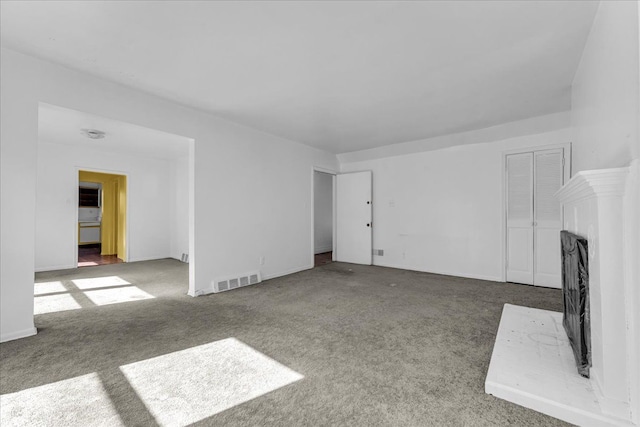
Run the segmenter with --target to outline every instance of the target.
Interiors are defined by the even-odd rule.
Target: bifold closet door
[[[562,225],[562,215],[560,203],[554,196],[564,183],[564,149],[551,149],[510,155],[506,156],[507,222],[507,264],[506,277],[507,281],[532,285],[561,288],[560,232]]]
[[[336,261],[368,265],[372,265],[372,206],[371,202],[372,192],[372,175],[371,171],[340,174],[336,175],[336,252],[335,257]]]
[[[534,225],[534,285],[561,288],[561,265],[560,232],[562,228],[562,215],[561,206],[555,194],[563,185],[564,170],[563,149],[534,151]]]
[[[507,263],[506,278],[507,282],[513,282],[534,285],[534,267],[533,200],[534,184],[533,180],[534,160],[533,152],[509,155],[506,158],[506,186],[507,204],[506,215]]]

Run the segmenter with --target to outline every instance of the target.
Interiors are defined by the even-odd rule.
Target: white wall
[[[601,1],[578,68],[574,78],[572,90],[572,121],[574,132],[574,171],[631,166],[624,202],[625,246],[624,257],[625,296],[629,344],[627,355],[630,374],[631,409],[634,422],[640,425],[640,285],[640,246],[640,181],[639,167],[640,147],[640,33],[639,29],[640,13],[638,3],[634,1]]]
[[[183,253],[189,254],[189,193],[188,156],[176,158],[171,165],[171,191],[173,195],[173,200],[171,204],[171,234],[170,249],[171,257],[180,260]]]
[[[192,155],[194,192],[190,234],[190,295],[211,290],[211,280],[217,277],[262,269],[263,277],[270,278],[310,267],[312,186],[310,170],[314,166],[337,170],[336,156],[294,142],[273,136],[107,81],[3,48],[0,73],[1,109],[1,205],[0,341],[33,334],[33,279],[35,251],[36,187],[38,124],[38,103],[43,102],[195,139]],[[260,256],[265,256],[265,265],[259,265]]]
[[[333,247],[333,176],[329,174],[316,171],[314,173],[314,254],[332,251]]]
[[[532,135],[515,137],[490,143],[476,144],[372,160],[341,164],[341,172],[373,170],[373,248],[384,250],[384,256],[374,256],[374,264],[399,268],[499,281],[503,279],[504,269],[503,238],[503,173],[502,156],[504,150],[570,142],[570,128]]]
[[[638,5],[636,1],[601,1],[578,68],[573,81],[572,92],[572,124],[574,128],[574,171],[628,166],[631,160],[638,157],[639,74]]]
[[[175,202],[175,197],[170,190],[170,175],[166,173],[173,166],[170,161],[130,154],[109,153],[90,148],[40,142],[38,146],[35,251],[35,270],[42,271],[76,267],[75,248],[77,244],[76,229],[78,169],[108,172],[127,175],[128,219],[127,229],[128,237],[127,246],[130,262],[171,257],[170,235],[172,226],[170,212]],[[188,227],[188,218],[184,218],[184,227]]]

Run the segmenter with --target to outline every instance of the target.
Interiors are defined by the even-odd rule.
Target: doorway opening
[[[314,267],[317,267],[329,264],[333,261],[334,233],[334,174],[313,169],[313,189],[314,201],[313,216],[314,222],[313,226],[314,234],[313,243]]]
[[[78,248],[77,267],[84,267],[126,262],[127,182],[127,176],[107,173],[79,170],[78,175]]]
[[[135,262],[171,258],[184,263],[189,275],[189,295],[195,296],[194,235],[195,139],[115,119],[44,103],[38,103],[38,128],[35,242],[35,272],[41,272],[68,269],[111,262]],[[113,214],[112,234],[108,231],[109,211]],[[104,267],[108,270],[122,269],[123,265]],[[110,187],[117,192],[109,196]],[[107,211],[112,198],[113,208]]]
[[[373,261],[372,204],[372,171],[364,171],[339,173],[316,167],[312,167],[312,205],[311,212],[312,216],[311,257],[312,265],[316,267],[328,264],[333,261],[365,265],[372,265]]]

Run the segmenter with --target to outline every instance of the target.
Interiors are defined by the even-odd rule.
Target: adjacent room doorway
[[[127,176],[116,174],[79,170],[78,175],[78,212],[77,253],[78,267],[83,267],[126,262],[127,204]]]
[[[366,265],[372,265],[372,231],[373,227],[372,216],[372,171],[366,171],[345,173],[341,174],[314,167],[312,173],[313,204],[312,209],[313,235],[312,240],[313,244],[312,253],[315,267],[335,261]]]
[[[506,281],[531,285],[557,288],[561,287],[560,231],[563,223],[563,214],[560,203],[554,195],[570,177],[570,144],[563,145],[526,150],[512,151],[504,155],[505,174],[506,224]]]
[[[331,263],[333,259],[334,237],[334,175],[329,173],[314,170],[313,175],[314,203],[314,238],[313,242],[314,248],[314,266],[317,267]]]

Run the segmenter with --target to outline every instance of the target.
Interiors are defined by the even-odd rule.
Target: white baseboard
[[[77,262],[76,264],[66,265],[51,266],[41,267],[37,267],[33,270],[36,272],[44,272],[62,270],[73,269],[77,268]]]
[[[414,271],[436,274],[443,275],[490,281],[497,282],[504,282],[501,277],[497,276],[488,276],[471,274],[451,271],[435,270],[428,270],[423,268],[425,267],[420,267],[408,265],[382,262],[378,259],[374,259],[373,265],[392,268]]]
[[[34,327],[23,330],[7,333],[0,336],[0,342],[5,342],[15,340],[32,336],[37,334],[37,329]]]
[[[213,294],[214,292],[213,286],[210,286],[204,289],[196,289],[192,292],[190,289],[187,294],[190,296],[195,297]]]
[[[302,271],[314,268],[313,264],[305,266],[299,267],[298,267],[285,271],[276,273],[268,274],[262,274],[261,276],[263,281],[296,273]]]
[[[36,272],[43,272],[61,270],[73,269],[78,268],[77,263],[68,265],[49,266],[43,267],[37,267],[33,270]],[[157,255],[153,256],[146,256],[142,257],[130,258],[128,262],[137,262],[157,260],[161,259],[172,258],[170,255]]]
[[[313,264],[308,266],[298,267],[288,270],[281,272],[269,274],[264,275],[261,271],[261,280],[263,281],[280,277],[296,273],[302,271],[314,268]],[[213,284],[203,289],[196,289],[192,292],[193,291],[188,291],[188,295],[194,297],[202,296],[207,295],[214,293]]]
[[[157,260],[161,259],[172,258],[171,255],[165,255],[148,256],[140,257],[135,257],[137,258],[130,257],[129,261],[126,262],[137,262],[148,261]]]

